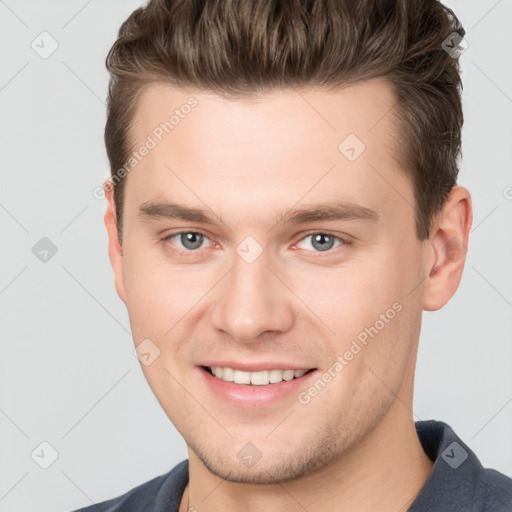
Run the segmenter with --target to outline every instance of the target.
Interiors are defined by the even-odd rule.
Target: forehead
[[[330,200],[345,199],[382,212],[400,195],[412,199],[410,181],[399,168],[397,154],[393,144],[397,136],[392,114],[395,101],[391,87],[384,79],[373,79],[330,91],[325,88],[290,88],[238,99],[226,98],[209,91],[179,88],[161,84],[149,86],[141,95],[133,123],[134,151],[151,146],[129,174],[127,193],[140,204],[153,198],[170,195],[198,205],[201,197],[215,201],[217,209],[239,206],[241,214],[251,213],[256,216],[276,203],[284,204],[310,200],[317,203],[324,197]]]
[[[392,111],[396,101],[391,85],[382,77],[332,89],[317,87],[275,89],[268,92],[237,97],[224,97],[213,92],[192,88],[181,88],[159,83],[147,86],[141,93],[135,114],[134,125],[135,135],[138,139],[153,132],[156,138],[172,138],[166,135],[179,136],[179,132],[187,132],[187,126],[193,124],[195,138],[216,140],[228,133],[241,136],[250,132],[252,137],[264,138],[278,132],[282,136],[307,134],[309,138],[326,138],[337,140],[345,134],[354,133],[370,145],[376,140],[383,142],[390,130],[394,131]],[[194,121],[186,121],[188,117]],[[218,129],[212,133],[212,128]]]

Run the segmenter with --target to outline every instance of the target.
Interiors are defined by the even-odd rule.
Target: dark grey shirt
[[[450,426],[442,422],[433,420],[416,422],[417,433],[424,450],[434,463],[433,469],[425,485],[408,512],[512,512],[512,479],[492,469],[483,468],[476,456],[453,431]],[[169,472],[140,485],[119,497],[75,511],[75,512],[178,512],[179,506],[185,487],[188,482],[188,460],[183,460]]]

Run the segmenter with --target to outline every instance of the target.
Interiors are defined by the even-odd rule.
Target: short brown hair
[[[206,89],[227,97],[249,96],[278,88],[298,86],[324,86],[329,88],[377,77],[385,77],[392,85],[396,102],[393,113],[399,127],[400,143],[397,157],[411,177],[414,191],[417,235],[420,240],[428,238],[434,216],[440,211],[457,178],[463,119],[461,96],[462,87],[458,56],[445,51],[444,42],[456,31],[461,37],[465,34],[454,14],[437,0],[150,0],[147,6],[136,9],[120,27],[118,37],[107,56],[106,65],[110,75],[105,141],[112,175],[117,177],[114,193],[121,242],[125,177],[120,180],[115,173],[125,165],[134,143],[130,130],[140,94],[146,86],[157,83]]]

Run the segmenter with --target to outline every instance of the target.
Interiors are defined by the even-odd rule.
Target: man
[[[512,479],[486,468],[445,422],[413,422],[412,410],[414,371],[423,310],[439,310],[451,299],[461,280],[472,217],[470,192],[456,184],[462,120],[458,59],[464,33],[453,14],[437,1],[261,0],[153,0],[127,18],[106,61],[111,77],[105,139],[113,177],[104,185],[108,204],[105,219],[117,292],[127,307],[142,370],[163,409],[187,443],[189,458],[171,470],[119,497],[83,510],[134,511],[405,511],[503,511],[512,509]]]

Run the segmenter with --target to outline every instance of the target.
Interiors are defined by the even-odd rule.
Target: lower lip
[[[268,406],[280,400],[288,398],[292,396],[296,397],[299,391],[307,386],[308,381],[317,373],[317,370],[311,371],[301,377],[290,380],[272,384],[264,385],[248,385],[225,381],[212,375],[201,367],[198,368],[207,386],[218,396],[225,401],[237,406],[251,408]]]

